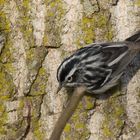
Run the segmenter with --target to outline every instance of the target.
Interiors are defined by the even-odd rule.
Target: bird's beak
[[[59,85],[57,89],[56,94],[58,94],[58,93],[62,88],[64,86],[60,85]]]

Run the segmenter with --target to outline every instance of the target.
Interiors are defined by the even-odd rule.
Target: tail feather
[[[140,42],[140,30],[138,31],[133,35],[130,37],[126,39],[126,41],[135,42]]]

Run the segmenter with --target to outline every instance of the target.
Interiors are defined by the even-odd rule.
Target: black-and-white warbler
[[[68,102],[67,106],[62,112],[57,122],[51,135],[49,140],[59,140],[62,132],[67,122],[70,118],[77,106],[79,102],[84,95],[86,91],[90,93],[96,94],[105,92],[106,91],[117,84],[119,79],[123,73],[123,71],[130,62],[139,51],[140,49],[140,31],[134,35],[122,42],[103,43],[99,43],[91,44],[85,47],[78,50],[73,54],[62,62],[57,71],[57,79],[60,85],[59,90],[63,87],[71,87],[75,88],[74,92],[71,97],[69,102]]]
[[[137,33],[132,36],[121,42],[101,43],[97,43],[91,44],[85,47],[78,50],[73,54],[62,62],[57,71],[57,79],[60,85],[60,86],[59,90],[61,87],[72,87],[85,86],[87,90],[87,92],[96,94],[105,92],[106,91],[117,84],[119,80],[123,73],[123,71],[126,67],[136,55],[139,52],[140,48],[140,31],[137,32]]]

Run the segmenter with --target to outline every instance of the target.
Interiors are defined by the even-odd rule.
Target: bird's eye
[[[71,77],[73,76],[71,76],[66,79],[68,80],[66,81],[71,82],[73,78]]]

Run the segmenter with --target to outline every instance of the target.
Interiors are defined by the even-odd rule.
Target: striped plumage
[[[126,67],[131,61],[140,49],[140,32],[139,30],[136,34],[122,42],[101,43],[97,43],[91,44],[85,47],[78,50],[73,54],[62,62],[57,71],[57,79],[61,87],[70,87],[85,86],[87,90],[87,92],[98,94],[98,93],[102,93],[106,91],[117,84],[119,79],[123,73],[123,71]]]

